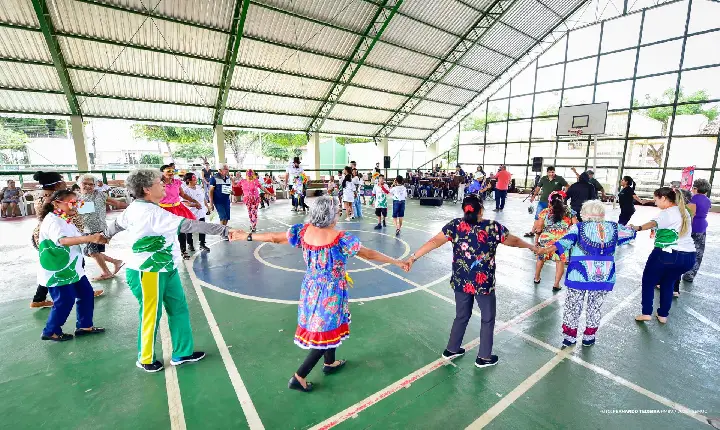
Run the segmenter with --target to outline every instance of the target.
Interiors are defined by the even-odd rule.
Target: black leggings
[[[324,356],[324,363],[329,366],[335,362],[335,348],[325,350],[319,349],[311,349],[306,358],[297,371],[296,374],[302,378],[308,377],[307,376],[315,366],[320,358]]]
[[[634,213],[634,209],[633,211],[622,211],[622,209],[619,217],[618,224],[625,225],[627,224]]]
[[[180,249],[182,253],[185,253],[187,248],[187,234],[185,233],[179,233],[178,236],[179,243],[180,245]]]
[[[193,236],[192,233],[188,233],[184,234],[180,234],[179,237],[182,235],[186,236],[186,241],[189,246],[194,248]],[[200,233],[199,234],[199,240],[200,246],[201,246],[205,245],[206,241],[206,234]],[[183,246],[183,244],[182,239],[180,239],[181,247],[181,251],[185,252],[185,248]],[[198,218],[198,221],[205,222],[205,218]]]

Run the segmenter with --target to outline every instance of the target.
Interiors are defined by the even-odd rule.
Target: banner
[[[692,188],[694,174],[695,166],[691,166],[683,169],[681,179],[680,188],[690,191]]]

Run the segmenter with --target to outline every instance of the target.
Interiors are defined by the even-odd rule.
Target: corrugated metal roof
[[[0,61],[0,87],[21,88],[28,88],[46,90],[62,90],[60,82],[55,68],[51,66],[36,65],[19,63],[5,62]]]
[[[497,23],[486,32],[480,40],[483,45],[510,56],[516,56],[520,53],[523,52],[533,45],[534,41],[526,36],[501,23]]]
[[[442,125],[447,119],[443,118],[433,118],[429,117],[410,114],[405,117],[405,119],[401,122],[400,126],[411,127],[431,128],[436,129]]]
[[[346,121],[340,121],[329,119],[324,122],[324,123],[320,131],[324,133],[330,133],[350,135],[372,136],[380,129],[380,125],[364,124]]]
[[[494,77],[488,74],[484,74],[458,65],[455,65],[445,76],[442,81],[451,84],[467,88],[471,88],[479,90],[483,89],[486,85],[494,79]]]
[[[32,4],[32,0],[3,0],[0,10],[0,22],[3,22],[34,27],[40,27]]]
[[[536,8],[537,4],[537,0],[519,0],[516,7],[509,10],[502,18],[502,22],[506,23],[515,28],[521,29],[526,33],[536,38],[541,38],[548,30],[557,21],[557,17],[551,12],[545,8]],[[613,7],[611,4],[607,7]]]
[[[219,91],[215,88],[135,77],[122,76],[97,72],[74,70],[69,70],[70,77],[76,92],[81,93],[160,101],[195,104],[209,106],[214,106]]]
[[[476,44],[468,50],[464,57],[461,59],[460,63],[476,69],[485,71],[489,74],[495,75],[500,73],[512,63],[513,59],[503,55],[494,52],[483,46]]]
[[[402,127],[398,127],[388,136],[392,138],[413,139],[419,139],[423,140],[429,136],[434,130],[421,130],[409,128]]]
[[[320,55],[300,51],[244,38],[241,43],[238,55],[238,62],[243,65],[259,66],[270,69],[334,80],[344,65],[342,61]]]
[[[453,33],[460,34],[464,33],[479,17],[479,13],[475,10],[454,0],[435,0],[431,1],[404,1],[400,8],[400,11],[409,15],[443,28],[446,28]],[[487,1],[484,3],[490,3],[493,1]]]
[[[421,79],[382,70],[369,66],[362,66],[358,71],[353,80],[353,82],[363,86],[374,88],[381,90],[391,90],[406,93],[411,93],[422,83]]]
[[[443,56],[451,49],[454,44],[458,42],[459,38],[401,15],[398,15],[392,19],[387,28],[383,34],[382,39],[423,52],[438,56]]]
[[[245,22],[244,34],[256,37],[264,40],[280,42],[314,52],[328,54],[347,58],[358,40],[358,36],[352,33],[336,29],[257,6],[251,5]]]
[[[230,30],[230,26],[233,14],[235,4],[235,0],[99,0],[98,3],[102,3],[129,8],[138,11],[151,11],[156,14],[167,17],[203,25],[208,27],[226,30]]]
[[[51,62],[51,56],[41,32],[35,31],[28,31],[19,29],[0,27],[0,56],[19,59]]]
[[[77,97],[80,107],[85,116],[93,117],[94,116],[115,118],[156,120],[172,122],[183,122],[201,124],[212,124],[214,109],[197,107],[181,106],[168,104],[131,101],[92,97]]]
[[[66,97],[62,94],[53,94],[30,92],[24,92],[4,90],[0,89],[0,110],[19,112],[50,113],[68,114],[70,113]]]
[[[295,76],[279,73],[237,66],[234,71],[232,83],[233,88],[284,95],[294,95],[309,98],[321,98],[325,96],[330,89],[332,83],[306,77]]]
[[[375,106],[386,109],[397,109],[405,101],[405,97],[362,88],[352,87],[353,86],[347,88],[340,98],[340,101],[345,101],[349,103],[358,104],[368,106]]]
[[[325,1],[319,2],[315,0],[261,0],[257,2],[294,12],[293,13],[315,19],[358,32],[362,32],[367,26],[377,7],[367,2],[355,0],[341,0]]]
[[[321,102],[312,100],[276,96],[232,90],[228,96],[227,105],[227,109],[272,112],[309,116],[311,116],[321,107]]]
[[[80,2],[73,0],[54,0],[54,7],[50,7],[53,23],[57,31],[81,35],[91,36],[113,41],[126,42],[149,47],[220,59],[224,58],[228,38],[226,34],[221,33],[159,19],[154,19],[135,14],[95,5]]]
[[[330,118],[360,122],[367,121],[377,123],[383,123],[387,121],[392,114],[393,111],[366,108],[346,105],[342,104],[336,104],[335,106],[328,116]]]
[[[450,117],[458,110],[457,106],[445,104],[427,100],[424,100],[418,103],[413,112],[419,114],[434,115],[441,116]]]
[[[468,102],[477,95],[477,92],[470,91],[453,87],[439,83],[427,94],[427,98],[439,101],[445,101],[457,104],[464,104]]]
[[[311,122],[312,118],[308,117],[290,116],[262,113],[247,112],[232,110],[228,110],[225,115],[223,123],[228,126],[268,129],[275,130],[306,130]]]
[[[184,57],[109,44],[72,38],[58,37],[65,60],[68,65],[84,66],[104,70],[110,70],[133,74],[145,77],[158,77],[210,84],[215,84],[219,82],[222,71],[222,64]]]
[[[369,65],[374,65],[404,73],[417,76],[426,76],[430,74],[432,70],[440,61],[429,56],[425,56],[378,41],[369,55],[366,61]]]

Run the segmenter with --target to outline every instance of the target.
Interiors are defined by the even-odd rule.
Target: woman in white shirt
[[[353,210],[352,206],[355,199],[357,187],[352,182],[351,170],[349,167],[345,167],[343,171],[344,177],[341,183],[342,193],[342,199],[343,203],[346,213],[346,221],[349,221],[354,218],[352,214]]]
[[[353,208],[354,218],[363,218],[362,209],[362,205],[360,195],[363,185],[357,169],[352,169],[352,182],[355,188],[355,198],[353,201]]]
[[[190,196],[198,202],[201,202],[201,207],[199,208],[190,205],[189,202],[183,202],[193,214],[198,221],[204,221],[209,209],[208,203],[204,189],[204,187],[198,184],[198,177],[196,173],[190,172],[185,175],[183,189],[186,195]],[[210,251],[206,244],[206,235],[202,233],[199,233],[199,250],[208,252]],[[190,252],[195,252],[194,244],[193,240],[192,233],[188,233],[186,236],[187,247]],[[183,248],[181,252],[186,252]],[[180,245],[184,245],[182,241]]]
[[[657,310],[657,319],[662,323],[666,323],[672,301],[675,281],[694,266],[696,258],[696,251],[691,235],[691,229],[692,215],[686,206],[683,195],[668,187],[662,187],[654,191],[654,199],[656,206],[662,210],[656,218],[640,226],[629,226],[637,231],[657,229],[655,237],[655,246],[648,259],[642,276],[642,314],[636,317],[637,321],[651,321],[655,286],[660,285],[660,306]]]

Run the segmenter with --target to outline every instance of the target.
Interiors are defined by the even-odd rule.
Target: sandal
[[[541,278],[539,279],[535,279],[533,280],[534,284],[540,284],[541,280]]]
[[[554,291],[552,292],[557,292],[562,290],[562,287],[558,286],[558,287],[553,286],[552,290]]]
[[[104,294],[104,290],[95,290],[93,293],[93,295],[95,298],[103,295]]]
[[[323,366],[323,373],[327,375],[332,374],[337,372],[342,368],[344,367],[347,361],[345,360],[340,360],[338,364],[334,366],[326,365]]]
[[[85,329],[79,328],[75,330],[75,336],[79,337],[85,335],[104,333],[106,329],[99,327],[94,327],[94,326],[89,329]]]
[[[69,341],[69,340],[73,339],[73,335],[65,333],[61,333],[61,334],[54,336],[48,336],[42,335],[41,338],[43,340],[47,340],[59,342]]]
[[[112,274],[108,274],[106,275],[101,275],[96,277],[92,279],[92,282],[97,282],[111,279],[116,275]]]
[[[313,388],[313,384],[310,382],[306,382],[307,387],[303,387],[301,383],[297,380],[295,376],[293,374],[293,376],[290,380],[288,386],[288,388],[300,391],[306,392],[310,392]]]

